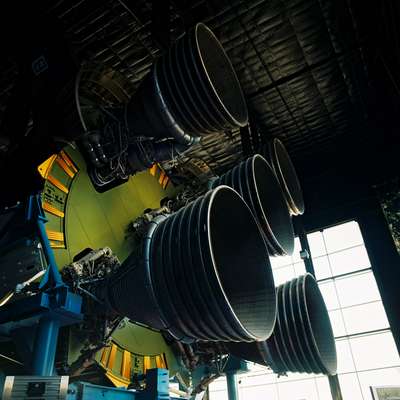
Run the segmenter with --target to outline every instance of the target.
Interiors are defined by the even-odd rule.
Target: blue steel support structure
[[[45,227],[47,220],[42,207],[40,195],[35,195],[29,197],[26,218],[28,223],[35,223],[36,221],[39,236],[41,241],[46,259],[48,263],[48,267],[45,274],[40,283],[40,288],[43,289],[47,287],[50,288],[55,288],[61,286],[65,286],[59,273],[53,251],[50,244]]]
[[[55,317],[42,317],[39,322],[37,330],[32,363],[32,373],[35,375],[46,376],[50,376],[54,374],[54,364],[56,352],[58,335],[60,323]]]
[[[57,342],[60,325],[59,319],[52,316],[42,316],[39,322],[36,335],[32,365],[32,373],[36,375],[53,375],[54,371],[54,363],[56,352]],[[42,289],[47,287],[54,288],[65,286],[59,273],[53,251],[50,244],[45,227],[47,220],[41,205],[41,200],[39,195],[29,197],[27,212],[27,221],[36,220],[37,225],[45,256],[48,263],[48,267],[45,275],[40,282],[40,288]]]
[[[39,286],[39,293],[5,305],[0,310],[0,332],[9,334],[16,329],[25,329],[27,333],[27,340],[31,338],[32,327],[36,327],[36,333],[30,367],[31,373],[35,375],[49,376],[54,374],[54,365],[59,327],[76,323],[82,321],[81,306],[82,301],[81,297],[71,292],[63,282],[56,263],[53,251],[46,233],[45,224],[47,220],[41,205],[40,195],[34,195],[29,198],[26,209],[26,222],[33,227],[40,239],[47,262],[47,268]]]
[[[231,355],[226,365],[224,370],[226,377],[228,397],[228,400],[239,400],[238,387],[236,377],[237,373],[238,374],[244,373],[249,371],[248,367],[248,363],[244,360],[238,358]]]
[[[238,394],[238,388],[236,380],[236,374],[231,372],[230,372],[226,374],[227,383],[228,399],[231,400],[237,400],[239,399]]]

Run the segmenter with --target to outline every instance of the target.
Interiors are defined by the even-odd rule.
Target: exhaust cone
[[[163,137],[172,137],[180,143],[185,144],[191,144],[194,136],[221,131],[235,127],[241,127],[246,125],[248,121],[247,107],[244,98],[238,79],[230,61],[218,40],[209,28],[199,22],[192,31],[174,43],[170,50],[155,63],[154,67],[128,105],[126,111],[126,117],[128,125],[136,135]]]
[[[278,181],[272,169],[266,160],[262,156],[257,154],[242,162],[231,170],[217,179],[212,184],[213,188],[219,185],[227,185],[237,190],[250,207],[265,236],[270,254],[273,255],[281,255],[292,254],[294,249],[294,234],[292,222],[282,190]]]
[[[215,341],[244,341],[265,340],[271,333],[276,317],[276,294],[267,249],[261,233],[249,208],[237,192],[226,186],[220,186],[167,218],[161,217],[152,223],[143,245],[143,254],[130,256],[122,265],[119,273],[109,282],[109,303],[118,313],[149,326],[167,331],[178,340],[189,342],[194,340]]]
[[[322,296],[315,280],[311,274],[307,274],[281,285],[277,289],[278,310],[276,323],[273,333],[269,339],[265,341],[250,343],[241,343],[229,344],[228,348],[231,353],[242,358],[261,364],[270,366],[275,373],[284,374],[288,372],[311,373],[332,375],[336,373],[337,365],[335,342],[327,310]]]
[[[299,215],[303,214],[305,209],[303,195],[299,180],[296,171],[288,153],[287,152],[285,147],[281,141],[276,138],[268,145],[269,147],[268,151],[272,166],[275,172],[281,186],[290,211],[292,215]]]

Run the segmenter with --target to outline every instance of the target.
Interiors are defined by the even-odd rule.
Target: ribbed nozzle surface
[[[317,283],[311,274],[307,274],[277,287],[277,296],[278,308],[276,324],[272,335],[265,341],[250,343],[230,344],[229,349],[233,354],[258,363],[270,366],[274,372],[283,374],[287,372],[312,373],[319,374],[319,373],[331,375],[336,373],[337,361],[335,342],[327,310]]]
[[[281,255],[292,254],[294,249],[294,234],[292,222],[282,190],[278,181],[271,167],[265,159],[260,155],[256,154],[239,164],[212,183],[213,187],[223,184],[234,188],[243,198],[247,202],[264,234],[268,245],[269,251],[271,255]]]
[[[284,145],[279,139],[275,138],[269,145],[269,155],[272,165],[283,191],[289,208],[292,215],[299,215],[303,214],[305,208],[302,190],[296,171],[289,155]]]
[[[127,108],[127,122],[131,129],[138,134],[162,137],[169,136],[174,138],[181,143],[186,143],[193,137],[246,125],[248,121],[248,112],[240,84],[230,61],[219,41],[206,25],[199,23],[189,32],[174,43],[167,53],[157,60],[152,71],[145,80],[138,91],[133,97]]]
[[[272,331],[276,314],[276,296],[272,273],[266,246],[257,224],[249,208],[237,192],[226,186],[219,186],[171,216],[154,221],[145,241],[144,267],[138,269],[128,261],[120,268],[125,268],[129,271],[121,280],[116,279],[110,286],[110,302],[114,308],[134,320],[165,329],[178,340],[187,341],[193,340],[216,341],[249,341],[266,339]],[[148,276],[148,282],[144,284],[150,294],[148,304],[140,303],[140,311],[135,301],[135,282],[139,282],[142,292],[143,280],[142,276]],[[149,309],[147,316],[143,309]],[[154,322],[158,318],[162,323]]]

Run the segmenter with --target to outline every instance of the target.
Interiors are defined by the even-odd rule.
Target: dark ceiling
[[[364,138],[375,135],[376,127],[383,121],[390,125],[383,140],[392,140],[395,134],[389,132],[393,115],[398,112],[399,86],[399,32],[397,24],[400,16],[399,3],[394,0],[379,0],[371,2],[358,2],[354,0],[315,0],[291,1],[277,0],[231,1],[221,0],[203,1],[167,0],[158,2],[123,0],[62,0],[45,2],[42,10],[13,10],[20,26],[7,31],[6,42],[18,33],[21,23],[35,29],[35,20],[30,13],[47,16],[48,20],[53,20],[65,36],[77,63],[87,60],[114,68],[126,76],[136,87],[147,73],[155,59],[166,49],[169,43],[197,22],[205,22],[216,34],[231,58],[244,90],[250,112],[251,132],[246,129],[205,138],[202,145],[191,152],[191,156],[202,158],[216,173],[228,168],[244,155],[259,151],[270,138],[279,137],[299,164],[306,166],[310,159],[326,161],[325,154],[332,156],[343,142],[357,143]],[[0,62],[1,73],[0,84],[0,117],[5,113],[17,76],[18,51],[12,48]],[[0,144],[5,143],[3,149],[7,149],[7,133],[3,130]],[[25,19],[18,18],[25,11]]]

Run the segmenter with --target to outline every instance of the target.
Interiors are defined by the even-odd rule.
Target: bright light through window
[[[354,220],[346,223],[308,234],[309,241],[316,277],[327,306],[336,339],[338,358],[338,376],[344,400],[372,400],[369,385],[394,385],[400,383],[400,361],[368,256],[358,224]],[[293,374],[279,378],[265,367],[254,365],[247,374],[238,376],[240,400],[332,400],[327,377]],[[299,254],[300,242],[296,237],[294,256],[278,257],[271,260],[276,285],[280,285],[288,280],[305,273],[305,268]],[[227,400],[225,379],[221,378],[210,386],[211,400]]]

